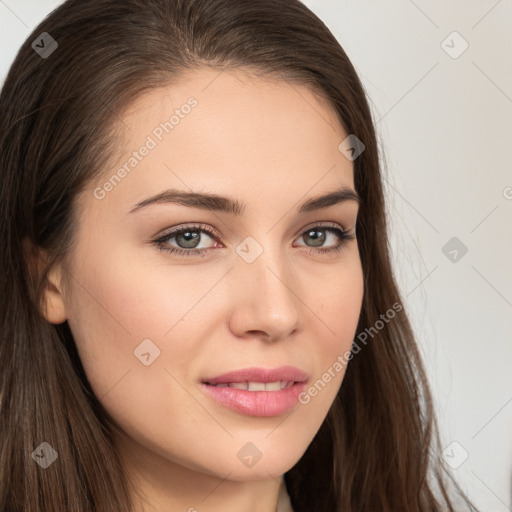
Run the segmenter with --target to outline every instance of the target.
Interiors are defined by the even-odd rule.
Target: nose
[[[242,258],[236,258],[235,267],[229,275],[230,283],[230,289],[235,291],[232,295],[232,308],[229,322],[232,332],[237,336],[243,338],[251,338],[258,337],[266,341],[271,342],[287,338],[300,328],[301,319],[301,299],[298,289],[298,282],[291,266],[287,264],[286,258],[278,250],[272,251],[266,249],[250,264]]]

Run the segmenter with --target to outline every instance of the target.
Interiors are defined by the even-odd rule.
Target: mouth
[[[254,391],[278,391],[289,388],[294,385],[297,381],[286,381],[282,381],[266,382],[245,381],[247,382],[234,382],[213,384],[209,382],[205,382],[205,384],[219,388],[226,387],[243,390]]]
[[[234,387],[237,389],[247,389],[251,391],[274,390],[284,389],[298,382],[305,382],[308,378],[307,373],[294,366],[284,366],[273,369],[256,367],[252,367],[235,370],[213,377],[203,379],[202,382],[213,386],[220,385],[226,387]]]
[[[237,370],[215,377],[203,379],[201,383],[201,388],[210,398],[236,412],[251,416],[259,416],[263,417],[278,416],[287,411],[297,403],[298,397],[305,387],[308,375],[297,367],[286,366],[274,369],[252,368]]]

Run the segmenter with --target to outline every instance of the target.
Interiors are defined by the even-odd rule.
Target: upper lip
[[[277,368],[271,369],[256,367],[245,368],[236,370],[214,377],[203,379],[202,382],[209,384],[214,384],[244,382],[257,382],[266,383],[280,381],[285,381],[304,382],[308,379],[308,375],[304,372],[296,367],[292,366],[282,366]]]

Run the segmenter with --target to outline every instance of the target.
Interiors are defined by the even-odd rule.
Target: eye
[[[198,248],[203,240],[203,234],[218,241],[218,235],[208,226],[202,224],[188,226],[172,230],[161,237],[152,242],[159,250],[180,256],[195,256],[199,255],[203,256],[214,247]],[[327,225],[316,225],[309,228],[298,238],[303,238],[313,245],[307,245],[309,252],[324,253],[333,253],[341,250],[347,241],[355,239],[355,234],[348,232],[334,224]],[[328,238],[327,234],[332,235],[340,241],[334,246],[322,247]],[[168,243],[174,239],[178,247],[174,247]]]
[[[356,238],[354,233],[351,233],[339,227],[335,224],[331,224],[327,225],[316,225],[307,229],[300,237],[314,244],[307,246],[310,248],[309,253],[318,252],[325,254],[339,252],[344,247],[347,242]],[[334,238],[338,238],[339,242],[335,246],[321,247],[328,238],[327,234]]]
[[[186,227],[175,229],[156,240],[154,242],[158,249],[169,253],[186,256],[193,255],[204,255],[210,248],[197,248],[202,241],[203,236],[199,233],[206,233],[207,236],[211,238],[217,238],[216,234],[207,225],[192,225]],[[176,238],[176,242],[182,246],[177,248],[169,245],[169,241]]]

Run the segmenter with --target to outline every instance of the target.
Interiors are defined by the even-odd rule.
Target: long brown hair
[[[365,150],[354,162],[355,187],[362,200],[356,228],[366,288],[357,332],[379,331],[350,360],[341,388],[321,428],[298,463],[284,475],[295,512],[415,512],[454,511],[456,498],[470,510],[475,509],[443,464],[429,386],[405,308],[376,330],[375,325],[394,304],[402,304],[390,263],[381,173],[375,131],[363,86],[343,49],[322,21],[297,0],[68,0],[41,22],[23,44],[10,69],[0,96],[0,225],[2,245],[0,250],[1,316],[0,368],[1,390],[0,505],[3,511],[47,512],[133,511],[129,484],[112,441],[117,427],[91,391],[67,323],[52,325],[42,316],[42,293],[53,265],[64,260],[73,247],[77,210],[74,198],[104,170],[118,143],[115,126],[127,105],[148,90],[171,84],[187,71],[204,65],[219,70],[245,68],[259,74],[310,87],[329,101],[347,134],[354,134],[365,144]],[[58,452],[58,462],[44,469],[34,462],[33,451],[45,441]],[[34,273],[25,249],[30,246],[49,255],[46,265]],[[51,47],[46,32],[59,46]]]

